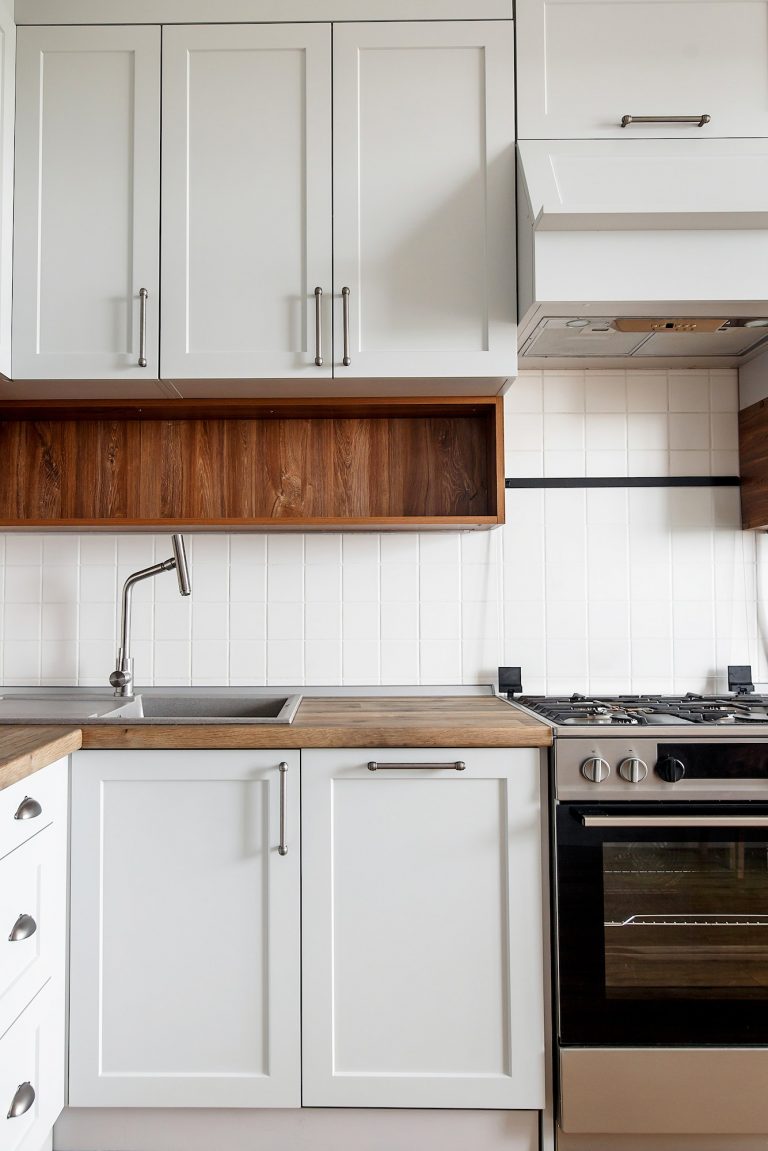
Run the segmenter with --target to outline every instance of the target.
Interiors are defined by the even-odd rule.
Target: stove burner
[[[564,725],[642,726],[672,724],[733,725],[755,723],[768,723],[768,697],[742,694],[734,697],[707,697],[693,693],[677,696],[649,695],[624,695],[612,697],[589,697],[575,693],[568,697],[540,697],[516,696],[517,702],[557,724]]]

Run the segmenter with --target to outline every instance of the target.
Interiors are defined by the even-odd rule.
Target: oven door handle
[[[719,816],[715,815],[663,815],[631,816],[588,814],[581,814],[581,821],[584,827],[607,828],[686,828],[690,827],[713,828],[768,828],[768,815]]]

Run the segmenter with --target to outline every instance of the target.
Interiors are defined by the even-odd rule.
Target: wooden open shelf
[[[746,529],[764,529],[768,527],[768,400],[763,399],[739,412],[739,438],[742,526]]]
[[[122,401],[14,402],[0,405],[0,528],[120,528],[142,530],[174,526],[210,530],[253,530],[487,528],[504,522],[502,400],[493,398],[363,400],[152,400],[130,405]]]

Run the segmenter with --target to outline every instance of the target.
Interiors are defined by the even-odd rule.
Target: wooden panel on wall
[[[761,400],[739,412],[739,436],[742,527],[754,529],[768,528],[768,400]]]
[[[145,403],[135,409],[123,404],[58,405],[10,404],[0,409],[0,523],[5,527],[166,527],[174,524],[205,528],[272,528],[492,526],[503,521],[503,477],[498,446],[501,441],[501,400],[436,400],[263,402],[259,401]]]

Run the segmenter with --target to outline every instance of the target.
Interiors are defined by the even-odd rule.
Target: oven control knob
[[[648,768],[645,762],[638,758],[632,757],[626,759],[621,762],[618,768],[618,772],[622,779],[632,784],[637,784],[643,781],[646,777],[648,773]]]
[[[591,783],[600,783],[606,779],[610,773],[610,765],[606,760],[599,757],[590,757],[582,763],[581,768],[582,775]]]
[[[685,767],[682,761],[674,757],[668,756],[659,760],[656,766],[656,774],[664,781],[670,783],[676,783],[684,777],[685,773]]]

